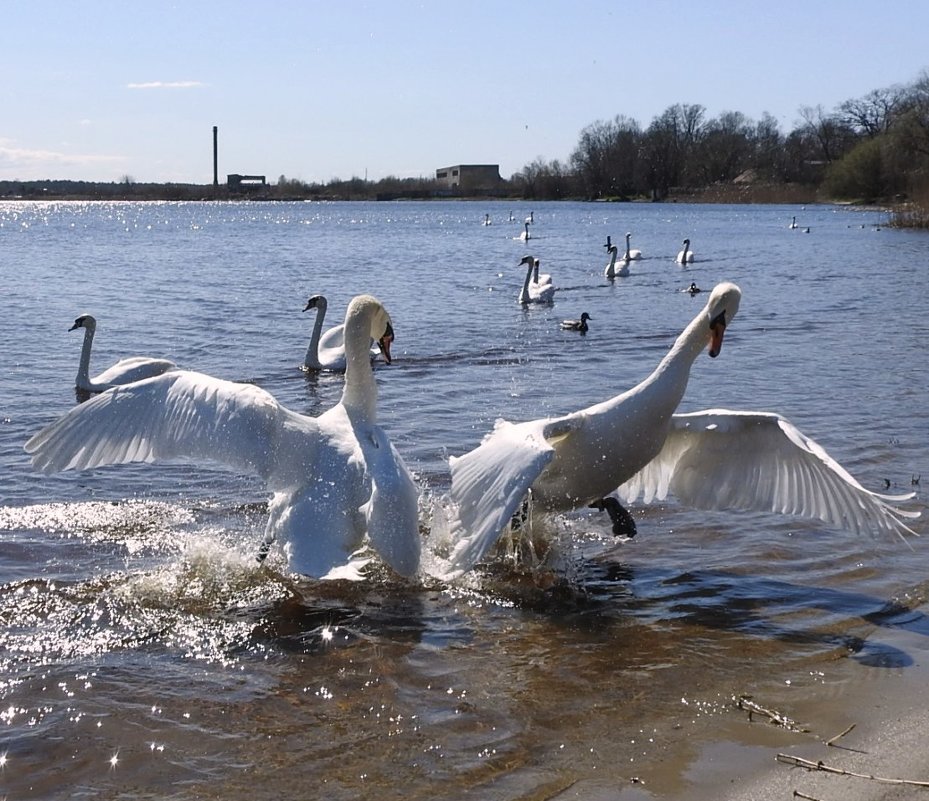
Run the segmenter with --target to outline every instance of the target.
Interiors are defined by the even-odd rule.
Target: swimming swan
[[[520,233],[518,239],[522,241],[528,241],[531,239],[530,230],[530,222],[528,218],[524,224],[524,231]]]
[[[612,281],[616,277],[627,277],[630,273],[628,260],[622,260],[618,269],[616,266],[618,250],[617,246],[611,244],[607,246],[610,255],[610,260],[605,269],[604,274],[607,279]]]
[[[551,303],[554,299],[555,288],[551,283],[537,284],[532,281],[535,265],[535,261],[534,257],[526,254],[520,262],[520,266],[524,264],[528,265],[524,284],[520,292],[518,300],[519,304],[542,303]]]
[[[641,250],[635,249],[630,249],[631,233],[627,232],[625,236],[626,246],[623,258],[625,261],[634,260],[642,259],[642,254]]]
[[[92,379],[88,376],[92,346],[96,328],[96,320],[91,314],[83,314],[77,318],[69,331],[83,328],[85,332],[79,365],[75,383],[77,389],[89,393],[102,392],[115,386],[127,384],[177,369],[176,363],[166,359],[143,357],[130,357],[121,360]]]
[[[335,576],[337,569],[359,565],[351,558],[367,536],[376,552],[398,573],[408,577],[418,570],[421,549],[418,525],[418,493],[409,472],[377,420],[377,388],[368,353],[370,339],[378,340],[388,363],[393,332],[388,314],[379,301],[365,294],[354,298],[347,308],[344,327],[348,363],[341,401],[315,419],[282,407],[269,393],[253,385],[234,383],[191,371],[177,371],[106,392],[77,407],[33,436],[25,445],[35,468],[45,473],[89,469],[104,465],[176,459],[210,459],[263,478],[272,494],[262,553],[279,539],[292,570],[311,577]]]
[[[305,354],[303,366],[304,370],[344,372],[346,368],[344,337],[344,325],[340,323],[321,334],[327,309],[327,299],[322,294],[309,297],[303,312],[315,307],[317,313],[311,338]],[[370,348],[370,357],[373,361],[381,353],[377,346]]]
[[[629,503],[641,495],[646,503],[674,494],[680,501],[702,509],[753,509],[817,518],[852,531],[914,533],[899,518],[917,518],[919,513],[900,510],[891,505],[914,495],[887,496],[867,491],[820,447],[785,419],[774,413],[713,410],[674,415],[685,391],[693,362],[708,344],[711,358],[719,354],[725,329],[738,311],[741,293],[736,284],[724,283],[716,285],[703,309],[685,329],[651,375],[635,387],[608,400],[567,415],[517,423],[500,420],[477,448],[462,456],[450,458],[452,514],[449,526],[454,544],[447,573],[451,578],[473,567],[495,542],[531,489],[532,505],[546,512],[566,511],[590,505],[609,510],[614,532],[634,534],[634,522],[612,493]]]
[[[693,252],[689,250],[690,243],[690,239],[683,239],[683,249],[677,254],[676,263],[680,264],[693,263],[694,261],[694,256]]]

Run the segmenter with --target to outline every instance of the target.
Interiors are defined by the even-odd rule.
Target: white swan
[[[492,221],[490,217],[489,213],[485,213],[485,217],[483,223],[481,223],[485,226],[487,226],[492,225]]]
[[[683,248],[677,255],[675,261],[680,264],[694,263],[694,253],[690,249],[690,239],[683,239]]]
[[[313,295],[308,300],[303,311],[315,308],[317,313],[310,341],[305,354],[303,366],[304,370],[344,372],[346,367],[344,336],[344,325],[340,323],[321,334],[328,304],[324,295]],[[381,352],[377,346],[370,348],[370,357],[373,361]]]
[[[540,266],[540,261],[538,258],[534,258],[533,271],[533,283],[537,285],[552,284],[552,278],[550,274],[539,274]]]
[[[560,326],[562,330],[578,331],[583,334],[587,332],[589,328],[587,321],[593,318],[585,310],[581,315],[579,320],[565,320],[561,322]]]
[[[630,249],[631,233],[627,232],[625,236],[626,245],[623,259],[628,262],[630,260],[637,260],[642,258],[642,254],[641,250],[635,249]]]
[[[741,293],[736,285],[724,282],[714,288],[705,307],[685,329],[651,375],[635,387],[608,400],[567,415],[514,424],[500,419],[476,449],[451,461],[453,513],[449,528],[456,543],[450,559],[449,576],[458,575],[473,566],[489,550],[530,491],[533,506],[547,512],[565,511],[590,505],[609,510],[615,533],[634,534],[634,522],[612,493],[629,502],[643,495],[645,502],[665,498],[670,491],[681,501],[698,508],[765,510],[820,519],[853,531],[913,533],[900,519],[920,516],[891,506],[914,495],[885,496],[866,490],[814,442],[778,414],[716,410],[674,415],[686,389],[692,363],[708,344],[710,357],[719,355],[724,329],[738,311]]]
[[[377,388],[368,353],[370,339],[378,340],[388,362],[393,331],[387,312],[377,299],[364,295],[354,298],[347,309],[344,327],[348,363],[341,401],[316,419],[283,408],[269,393],[253,385],[234,383],[191,371],[177,371],[106,392],[77,407],[33,436],[25,445],[35,468],[47,473],[121,463],[176,459],[210,459],[263,477],[272,495],[262,554],[278,538],[292,570],[311,577],[333,576],[359,566],[351,558],[367,536],[376,551],[399,575],[412,576],[419,566],[418,493],[409,472],[377,420]]]
[[[530,210],[530,214],[525,219],[525,223],[528,224],[534,224],[534,212]]]
[[[528,265],[526,275],[523,286],[518,297],[518,302],[522,304],[539,303],[553,303],[555,288],[551,283],[537,284],[532,281],[536,259],[530,255],[526,255],[521,259],[520,266],[524,264]]]
[[[616,266],[618,250],[617,246],[611,244],[607,246],[610,255],[610,259],[603,273],[607,279],[612,281],[616,277],[625,277],[630,275],[629,264],[628,260],[622,260],[619,267]]]
[[[789,229],[797,229],[798,227],[797,223],[796,222],[796,216],[793,216],[791,222],[788,226]]]
[[[76,388],[88,393],[102,392],[113,387],[130,383],[178,369],[176,364],[170,360],[150,357],[130,357],[121,360],[103,372],[91,379],[89,375],[89,370],[92,346],[96,328],[96,320],[91,314],[81,314],[68,331],[83,328],[85,332],[79,365],[75,383]]]
[[[530,223],[528,217],[524,225],[524,230],[520,234],[518,239],[522,241],[529,241],[531,237],[530,230]]]

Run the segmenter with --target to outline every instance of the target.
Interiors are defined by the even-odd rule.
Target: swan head
[[[685,246],[689,246],[690,244],[690,240],[685,238],[683,241],[683,245]]]
[[[313,295],[308,300],[303,310],[304,312],[312,308],[318,308],[325,311],[328,303],[324,295]]]
[[[368,337],[377,343],[386,363],[391,364],[390,347],[394,339],[394,332],[389,314],[379,300],[370,295],[355,296],[347,308],[345,320],[346,329],[355,328],[351,322],[357,318],[366,319],[368,326]]]
[[[76,318],[74,324],[67,330],[72,331],[80,328],[84,328],[92,332],[95,331],[96,325],[96,320],[91,314],[83,314]]]
[[[386,363],[391,365],[390,347],[394,337],[394,333],[389,318],[388,318],[385,331],[377,340],[378,346]]]
[[[730,282],[724,282],[716,286],[711,293],[704,312],[709,325],[709,355],[713,358],[719,355],[726,327],[735,317],[739,308],[741,296],[741,291],[738,286]]]
[[[535,263],[534,257],[530,255],[526,255],[520,260],[519,267],[525,264],[531,266],[529,267],[534,267]]]
[[[627,232],[625,235],[625,237],[627,241],[631,239],[631,232]]]

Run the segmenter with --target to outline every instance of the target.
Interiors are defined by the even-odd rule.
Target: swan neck
[[[90,360],[93,340],[95,332],[93,328],[89,327],[84,327],[84,333],[81,353],[76,381],[77,386],[84,386],[89,384]]]
[[[346,364],[345,381],[341,402],[348,412],[350,417],[359,422],[375,424],[377,416],[377,387],[371,363],[370,350],[370,323],[367,315],[356,315],[345,320],[344,337]]]
[[[689,380],[690,371],[695,360],[708,345],[709,330],[706,310],[702,310],[678,337],[670,350],[656,368],[645,384],[661,387],[657,396],[670,405],[670,414],[676,409],[683,397]]]
[[[304,365],[309,368],[318,369],[321,367],[318,356],[318,347],[326,311],[326,303],[318,303],[316,316],[310,342],[305,355]]]
[[[519,303],[528,303],[530,299],[529,292],[529,287],[533,271],[533,265],[530,264],[527,271],[523,287],[519,297]]]

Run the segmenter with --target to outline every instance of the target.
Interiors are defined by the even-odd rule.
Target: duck
[[[714,409],[682,414],[675,412],[685,392],[693,363],[705,349],[713,359],[720,355],[725,331],[738,313],[742,292],[736,284],[724,282],[715,286],[702,310],[688,324],[652,373],[638,385],[602,402],[568,414],[515,423],[499,419],[477,448],[449,459],[451,475],[449,530],[453,539],[446,575],[453,579],[477,565],[528,499],[533,509],[552,514],[591,506],[609,512],[614,535],[634,536],[636,523],[625,506],[640,497],[647,503],[674,494],[680,502],[702,509],[738,509],[790,514],[821,520],[854,532],[916,534],[903,520],[919,518],[919,513],[894,506],[915,496],[878,494],[864,488],[819,445],[782,416],[772,412]]]
[[[627,232],[625,236],[626,245],[623,259],[628,262],[630,260],[637,260],[642,258],[642,252],[638,249],[630,249],[631,232]]]
[[[610,259],[604,271],[605,277],[611,281],[618,277],[625,277],[630,274],[628,261],[624,259],[620,262],[620,267],[616,266],[617,261],[618,249],[616,245],[609,244],[607,248],[610,255]]]
[[[683,247],[676,257],[676,263],[681,264],[694,263],[694,253],[690,249],[690,240],[685,238],[683,241]]]
[[[84,313],[78,316],[68,331],[84,328],[84,337],[77,375],[75,381],[75,387],[79,392],[88,394],[103,392],[113,387],[127,384],[178,369],[173,361],[161,358],[145,357],[130,357],[122,359],[92,379],[89,375],[91,353],[97,322],[93,315]]]
[[[695,282],[691,282],[690,286],[684,291],[688,292],[692,296],[701,293],[703,290],[698,286],[697,286]]]
[[[340,323],[321,334],[329,302],[324,295],[316,294],[308,299],[303,312],[313,309],[317,311],[311,338],[306,351],[302,367],[303,371],[317,371],[344,372],[346,368],[346,362],[344,338],[344,325]],[[374,361],[382,352],[376,345],[370,349],[370,358]]]
[[[540,261],[538,258],[534,258],[533,271],[533,283],[537,285],[552,284],[552,278],[550,274],[539,274],[540,266]]]
[[[588,321],[593,318],[586,311],[581,314],[580,319],[576,320],[565,320],[561,322],[560,326],[562,330],[577,331],[584,334],[589,330]]]
[[[271,495],[265,534],[258,556],[260,562],[277,541],[291,571],[312,578],[358,578],[366,561],[355,553],[366,543],[400,576],[413,576],[419,568],[421,548],[418,520],[418,493],[410,472],[377,420],[377,388],[368,352],[371,339],[377,341],[388,364],[394,334],[391,319],[383,305],[372,295],[358,295],[348,304],[344,325],[347,364],[343,391],[339,402],[315,419],[285,408],[268,391],[251,384],[235,383],[194,371],[178,370],[104,392],[76,407],[32,436],[24,446],[35,469],[43,473],[90,469],[106,465],[163,460],[212,460],[263,478]]]
[[[535,303],[540,304],[553,303],[555,288],[551,283],[542,283],[536,284],[532,280],[535,269],[535,257],[526,254],[522,259],[519,265],[528,264],[526,275],[523,286],[519,294],[518,302],[523,305]]]

